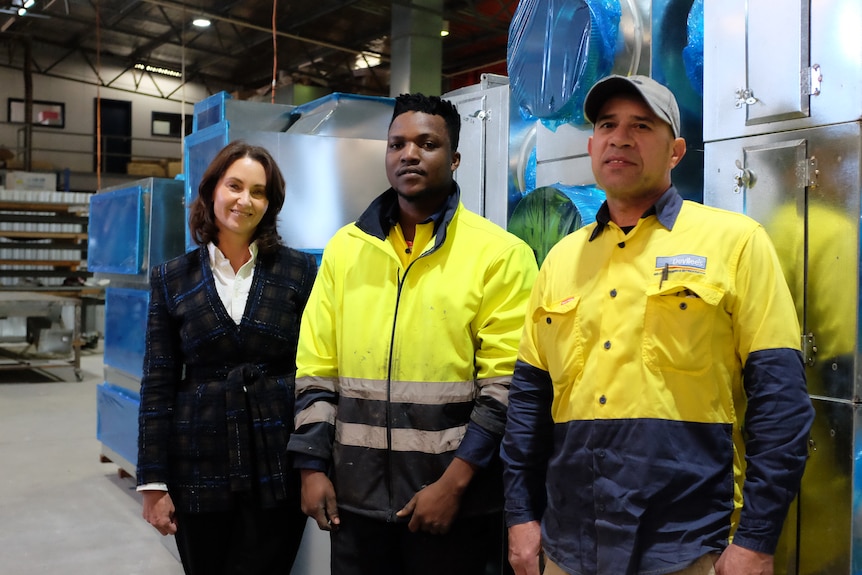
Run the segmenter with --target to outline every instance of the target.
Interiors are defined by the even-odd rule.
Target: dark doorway
[[[101,109],[101,157],[102,173],[111,173],[124,174],[127,170],[127,165],[131,160],[131,150],[132,146],[131,133],[132,124],[131,107],[131,102],[126,101],[103,99],[94,99],[94,118],[99,119],[99,109]],[[97,172],[97,142],[94,138],[94,153],[93,170]],[[94,127],[94,133],[98,133],[98,123]]]

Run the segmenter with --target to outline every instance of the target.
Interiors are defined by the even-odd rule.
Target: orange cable
[[[277,80],[277,41],[276,18],[276,14],[277,0],[273,0],[272,21],[273,54],[273,68],[271,98],[271,103],[275,104],[275,96]]]
[[[95,5],[96,27],[96,62],[97,84],[96,111],[96,142],[97,146],[96,157],[96,170],[97,192],[101,187],[101,173],[102,169],[101,144],[101,100],[100,95],[101,79],[100,56],[101,52],[100,41],[100,28],[101,30],[99,4],[98,0],[96,0]]]

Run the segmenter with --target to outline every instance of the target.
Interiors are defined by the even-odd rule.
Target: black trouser
[[[337,575],[498,575],[511,572],[507,559],[505,529],[501,513],[476,517],[456,519],[448,534],[411,533],[404,522],[392,523],[368,518],[339,509],[340,527],[332,536],[331,574]]]
[[[176,541],[186,575],[289,575],[300,544],[307,518],[300,510],[297,504],[270,509],[261,509],[250,494],[237,496],[231,510],[225,512],[205,513],[177,513],[177,528]]]

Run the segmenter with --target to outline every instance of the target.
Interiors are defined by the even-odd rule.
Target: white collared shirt
[[[210,264],[218,294],[226,310],[237,325],[241,322],[243,316],[254,274],[258,252],[256,242],[249,245],[250,259],[235,273],[229,261],[217,246],[210,242],[207,246],[210,258]]]

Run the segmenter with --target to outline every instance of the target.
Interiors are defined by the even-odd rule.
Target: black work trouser
[[[477,517],[457,518],[447,534],[411,533],[405,522],[392,523],[366,517],[339,509],[340,525],[338,531],[332,533],[331,575],[498,575],[511,573],[507,558],[505,530],[502,512]]]

